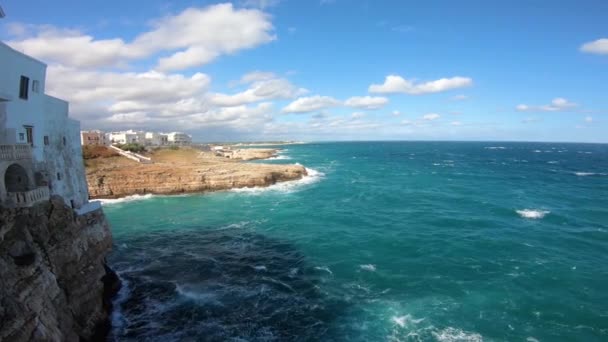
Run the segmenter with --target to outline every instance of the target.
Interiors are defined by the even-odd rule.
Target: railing
[[[49,200],[50,196],[49,189],[46,185],[32,190],[21,192],[9,192],[8,197],[10,202],[17,207],[28,207],[34,204],[42,201]]]
[[[0,160],[5,161],[9,161],[27,159],[32,159],[31,146],[26,144],[15,144],[13,145],[0,145]]]
[[[140,155],[139,154],[128,151],[123,150],[115,146],[111,145],[109,147],[114,150],[121,155],[128,158],[141,163],[152,163],[151,158]]]

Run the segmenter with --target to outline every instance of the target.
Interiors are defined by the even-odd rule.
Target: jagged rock
[[[12,209],[0,208],[0,341],[87,341],[95,336],[95,328],[107,321],[110,308],[107,304],[108,288],[116,287],[117,278],[111,278],[112,285],[108,287],[102,279],[108,279],[109,270],[105,264],[105,257],[111,249],[111,234],[103,211],[99,210],[77,217],[72,209],[66,206],[60,197],[54,197],[49,201],[30,208]]]

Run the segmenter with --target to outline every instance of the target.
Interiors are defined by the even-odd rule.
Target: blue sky
[[[0,4],[8,16],[0,21],[0,36],[5,43],[48,63],[47,92],[71,101],[71,115],[81,120],[83,128],[174,130],[188,131],[199,141],[236,140],[383,140],[388,139],[573,141],[608,142],[608,1],[514,1],[501,3],[484,1],[350,1],[246,0],[229,3],[206,1],[30,1],[4,0]]]

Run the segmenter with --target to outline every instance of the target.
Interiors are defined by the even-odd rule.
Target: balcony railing
[[[11,145],[0,145],[0,161],[11,161],[16,160],[31,159],[32,155],[31,146],[27,144],[15,144]]]
[[[27,191],[21,192],[9,192],[8,195],[9,203],[17,207],[29,207],[39,202],[49,200],[50,196],[49,188],[46,186],[42,186],[35,189]]]

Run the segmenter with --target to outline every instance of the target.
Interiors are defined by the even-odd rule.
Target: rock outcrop
[[[55,196],[49,201],[38,204],[30,208],[10,209],[0,208],[0,341],[88,341],[102,335],[107,326],[112,292],[117,290],[119,280],[105,264],[105,256],[110,252],[112,241],[109,226],[101,209],[82,215],[76,215],[72,209],[66,206],[61,198]]]
[[[175,194],[214,191],[248,187],[257,187],[268,186],[280,182],[300,179],[308,174],[302,165],[275,165],[223,162],[210,163],[175,164],[165,163],[143,164],[134,163],[118,165],[107,164],[93,169],[87,169],[87,179],[91,198],[117,198],[135,194]]]

